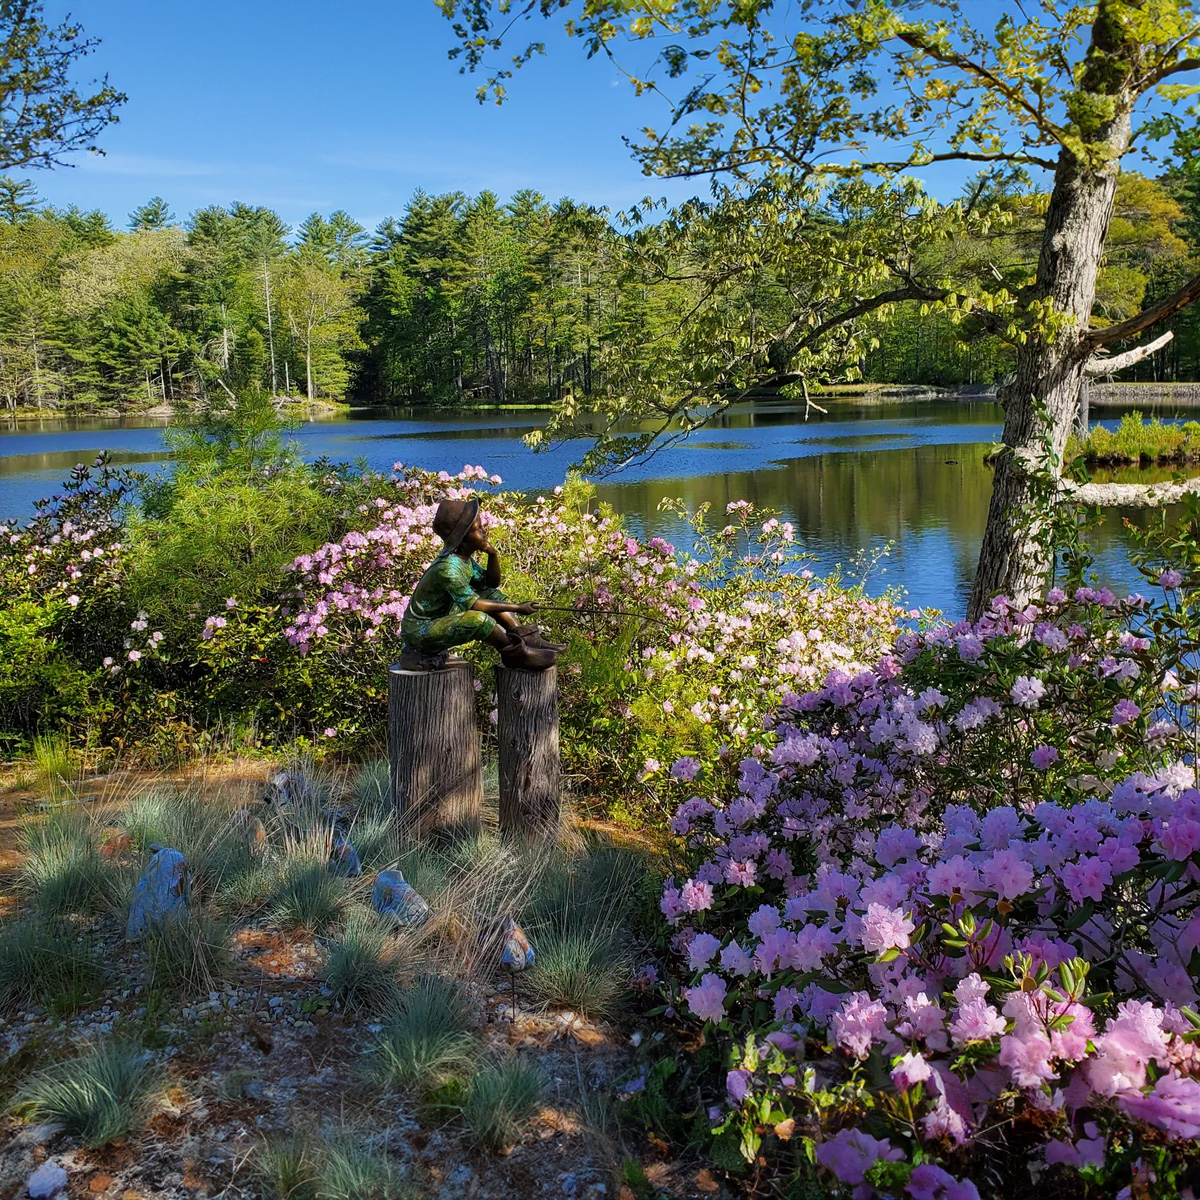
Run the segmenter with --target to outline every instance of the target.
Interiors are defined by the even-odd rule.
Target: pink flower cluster
[[[1017,611],[1001,598],[981,624],[900,635],[896,651],[871,670],[834,670],[814,692],[791,695],[773,725],[774,743],[742,760],[736,797],[687,799],[671,822],[694,858],[691,878],[666,885],[661,906],[692,981],[680,993],[693,1017],[768,1041],[778,1068],[736,1066],[743,1095],[769,1094],[814,1120],[811,1097],[869,1058],[891,1068],[886,1089],[911,1105],[926,1155],[944,1154],[948,1169],[1012,1105],[1041,1111],[1047,1162],[1076,1168],[1103,1157],[1120,1122],[1181,1140],[1200,1132],[1200,1022],[1194,957],[1200,948],[1200,799],[1190,767],[1166,756],[1175,734],[1147,740],[1142,714],[1163,706],[1163,669],[1148,638],[1129,628],[1142,604],[1085,591]],[[845,1128],[818,1148],[818,1161],[859,1196],[876,1194],[863,1175],[871,1163],[892,1158],[895,1143]],[[907,1194],[975,1196],[975,1188],[939,1167],[911,1179]],[[797,1084],[813,1055],[799,1050],[813,1036],[829,1047],[830,1060],[805,1089]],[[775,1023],[755,1023],[765,999]]]

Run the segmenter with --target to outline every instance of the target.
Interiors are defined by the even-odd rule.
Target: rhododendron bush
[[[508,594],[542,602],[539,619],[571,646],[559,670],[564,743],[569,769],[587,774],[612,807],[663,814],[674,785],[666,764],[685,760],[676,773],[704,769],[732,792],[740,754],[764,739],[763,718],[798,684],[816,682],[834,665],[852,665],[873,658],[894,638],[902,613],[892,603],[813,579],[789,526],[743,502],[732,503],[719,530],[696,513],[694,544],[683,551],[660,538],[634,539],[611,511],[594,506],[590,487],[573,482],[537,498],[495,491],[501,480],[469,465],[454,476],[396,465],[343,538],[297,558],[278,606],[239,606],[207,616],[201,635],[201,656],[227,681],[259,658],[280,665],[309,688],[305,707],[311,721],[347,740],[375,730],[381,722],[388,664],[398,656],[400,623],[412,586],[441,547],[430,526],[439,499],[480,496],[489,537],[501,552]],[[486,669],[495,658],[491,650],[467,647],[459,651]],[[278,702],[278,667],[265,702]],[[485,719],[492,707],[487,688],[480,693]]]
[[[723,1094],[708,1112],[716,1135],[735,1139],[747,1161],[787,1163],[834,1194],[926,1198],[1047,1194],[1177,1196],[1195,1164],[1195,1139],[1200,1138],[1200,1021],[1195,1012],[1200,965],[1200,798],[1186,758],[1193,730],[1187,604],[1178,574],[1166,573],[1159,606],[1087,588],[1051,592],[1044,604],[1020,608],[999,597],[981,623],[900,634],[893,652],[867,671],[834,670],[817,689],[789,695],[771,721],[771,741],[742,760],[736,799],[696,795],[681,804],[672,822],[686,865],[661,898],[679,974],[671,986],[673,1002],[727,1047]]]

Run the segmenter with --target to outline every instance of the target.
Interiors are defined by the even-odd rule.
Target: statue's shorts
[[[430,619],[403,617],[401,629],[404,646],[424,654],[437,654],[471,642],[486,641],[498,624],[493,616],[475,609],[467,609]],[[480,590],[478,594],[486,599],[503,601],[507,598],[500,589],[489,588]]]

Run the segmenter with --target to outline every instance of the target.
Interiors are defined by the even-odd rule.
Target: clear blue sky
[[[476,102],[473,81],[447,59],[453,31],[430,0],[350,0],[339,5],[322,0],[111,0],[84,2],[70,9],[102,44],[86,64],[129,95],[120,121],[101,138],[106,157],[77,155],[75,168],[27,173],[53,204],[101,208],[123,227],[129,210],[155,194],[165,197],[180,217],[204,205],[238,200],[269,205],[294,225],[311,212],[344,208],[368,227],[401,210],[416,187],[432,191],[493,189],[505,197],[523,187],[613,207],[681,188],[643,177],[620,138],[661,115],[661,109],[636,99],[607,62],[585,60],[579,44],[559,36],[560,23],[542,29],[551,52],[521,70],[503,107]],[[68,6],[49,0],[46,15],[60,17]]]
[[[643,177],[621,139],[648,124],[662,124],[664,109],[655,97],[639,99],[605,59],[586,60],[580,43],[564,38],[560,21],[527,24],[529,35],[545,38],[549,52],[520,70],[502,107],[475,101],[476,82],[447,58],[453,31],[430,0],[291,0],[103,0],[80,0],[71,10],[102,43],[87,64],[129,95],[119,123],[102,136],[106,157],[77,155],[75,168],[30,173],[42,196],[55,204],[102,209],[122,228],[131,209],[155,194],[164,196],[181,219],[200,206],[237,200],[270,206],[294,226],[311,212],[344,208],[369,229],[386,215],[398,215],[416,187],[433,192],[490,188],[505,198],[522,187],[619,209],[649,194],[680,200],[705,186]],[[627,64],[635,71],[647,71],[654,51],[644,47]],[[957,191],[957,177],[930,181],[940,193]],[[47,0],[47,16],[57,18],[69,9],[61,0]]]

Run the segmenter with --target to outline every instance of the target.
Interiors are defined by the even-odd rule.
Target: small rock
[[[284,1001],[279,997],[272,997],[269,1001],[269,1007],[276,1009],[282,1007]]]
[[[66,1170],[60,1165],[52,1160],[46,1160],[30,1177],[26,1185],[29,1196],[35,1200],[48,1200],[66,1187],[68,1178]]]

